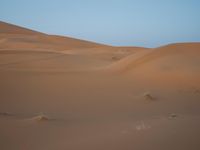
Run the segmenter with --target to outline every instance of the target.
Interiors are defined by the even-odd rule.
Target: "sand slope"
[[[195,150],[200,149],[199,139],[200,137],[200,132],[199,128],[200,124],[200,58],[200,43],[185,43],[173,44],[153,49],[134,47],[116,47],[103,45],[75,39],[57,36],[53,36],[29,30],[1,22],[0,25],[0,149],[5,150],[20,150],[24,149],[35,150],[53,150],[57,149],[62,150],[81,150],[85,149],[90,150],[177,150]]]
[[[0,22],[0,44],[1,42],[0,48],[3,49],[41,49],[45,50],[46,49],[51,50],[49,49],[56,50],[64,50],[76,48],[91,48],[95,47],[104,46],[104,45],[99,44],[82,40],[66,37],[51,35],[49,35],[34,31],[24,28],[10,24],[2,22]]]
[[[112,65],[107,69],[113,70],[123,71],[129,71],[135,68],[135,67],[139,67],[153,61],[161,61],[161,59],[164,59],[166,61],[161,63],[164,63],[170,65],[173,67],[173,65],[179,65],[177,63],[178,63],[184,67],[184,65],[188,64],[194,65],[198,66],[199,61],[200,47],[200,43],[181,43],[177,44],[173,44],[157,48],[153,49],[150,49],[141,53],[130,55],[129,57],[125,58],[114,64],[110,64]],[[176,62],[171,62],[171,60],[177,60],[177,62],[176,64]]]
[[[145,78],[152,82],[159,82],[175,84],[181,82],[188,82],[188,84],[192,84],[199,85],[200,81],[200,65],[199,67],[200,61],[199,57],[200,55],[200,43],[180,43],[178,44],[173,44],[165,46],[135,54],[129,56],[117,62],[112,64],[105,69],[109,72],[113,72],[121,74],[125,74],[137,78],[144,78],[141,76],[145,76]]]

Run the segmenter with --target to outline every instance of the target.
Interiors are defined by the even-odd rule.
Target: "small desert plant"
[[[200,90],[199,89],[195,89],[194,92],[194,94],[200,94]]]
[[[47,116],[42,113],[40,113],[40,114],[36,116],[31,119],[32,120],[39,122],[49,121],[50,120],[48,116]]]
[[[12,114],[8,112],[0,112],[0,116],[12,116]]]
[[[177,114],[176,114],[173,113],[169,115],[169,119],[173,119],[177,118]]]
[[[145,92],[143,95],[143,97],[147,100],[155,100],[155,96],[154,98],[150,92]]]
[[[120,59],[116,56],[112,56],[112,60],[118,60]]]

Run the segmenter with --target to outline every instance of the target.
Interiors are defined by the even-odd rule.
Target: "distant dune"
[[[200,43],[182,43],[172,44],[156,48],[132,47],[115,47],[67,37],[46,34],[2,22],[0,22],[0,150],[84,150],[196,150],[200,149],[200,129]]]
[[[104,45],[77,39],[66,37],[53,35],[49,35],[35,31],[24,28],[10,24],[2,22],[0,22],[0,44],[1,42],[0,48],[3,49],[40,49],[47,50],[45,49],[52,50],[65,50],[79,48],[88,48],[101,47],[106,45]]]
[[[199,60],[200,50],[200,43],[181,43],[177,44],[172,44],[165,46],[164,46],[158,48],[150,49],[147,51],[143,51],[142,53],[138,53],[137,55],[134,54],[127,57],[113,64],[109,67],[109,69],[119,71],[129,71],[141,65],[144,65],[156,61],[156,63],[162,65],[161,62],[167,66],[171,66],[172,67],[178,65],[178,63],[181,68],[181,65],[191,64],[191,66],[188,66],[189,68],[194,65],[196,65],[199,63],[200,59]],[[164,62],[162,62],[162,59],[164,59]]]
[[[196,86],[200,85],[200,65],[199,67],[200,61],[200,43],[181,43],[177,44],[172,44],[153,49],[147,50],[140,53],[130,55],[116,62],[109,65],[103,69],[110,73],[119,74],[125,75],[126,77],[133,78],[140,80],[144,78],[144,80],[148,80],[148,84],[166,84],[171,86],[175,85],[179,85],[180,83],[184,83],[190,85]]]
[[[78,70],[76,69],[86,70],[89,68],[97,68],[109,64],[110,62],[117,61],[126,56],[132,53],[138,52],[143,50],[146,48],[132,47],[117,47],[109,46],[87,41],[66,37],[53,35],[49,35],[31,30],[2,22],[0,22],[0,54],[5,54],[0,56],[0,64],[3,68],[14,69],[26,69],[38,71],[52,71],[54,70],[59,71]]]
[[[0,34],[15,34],[30,35],[43,35],[43,33],[42,33],[28,29],[22,27],[7,23],[0,21]]]

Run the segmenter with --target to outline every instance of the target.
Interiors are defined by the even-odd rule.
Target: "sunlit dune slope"
[[[10,24],[2,22],[0,22],[0,49],[41,49],[46,50],[44,49],[53,50],[65,50],[77,48],[91,48],[104,46],[106,45],[99,44],[92,42],[66,37],[59,36],[53,35],[49,35],[35,31],[17,26]]]
[[[134,54],[122,59],[121,60],[110,65],[103,70],[117,74],[126,75],[131,78],[136,80],[140,80],[154,86],[159,83],[165,85],[173,85],[181,83],[186,84],[184,85],[198,86],[200,82],[200,65],[199,67],[200,61],[199,57],[200,55],[200,43],[181,43],[177,44],[173,44],[141,52],[141,53]]]
[[[147,48],[133,47],[119,47],[109,46],[87,41],[66,37],[53,35],[49,35],[31,30],[17,26],[2,22],[0,22],[0,69],[10,69],[32,71],[65,71],[95,69],[104,67],[125,57],[131,54],[144,51]]]
[[[145,66],[146,65],[156,65],[153,67],[156,67],[164,70],[168,68],[180,70],[181,69],[186,69],[186,67],[191,67],[191,69],[195,68],[199,68],[198,64],[200,60],[199,58],[200,52],[200,43],[181,43],[177,44],[173,44],[153,49],[150,49],[146,51],[144,51],[140,53],[131,55],[117,62],[110,65],[107,69],[109,70],[121,72],[125,72],[134,71],[134,69]]]

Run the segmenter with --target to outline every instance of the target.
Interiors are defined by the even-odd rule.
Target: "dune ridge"
[[[105,45],[96,43],[83,40],[77,39],[61,36],[53,35],[49,35],[35,31],[10,24],[2,22],[0,22],[0,44],[1,42],[0,48],[9,49],[24,49],[28,48],[37,49],[43,49],[64,50],[76,48],[89,48],[107,46]]]

